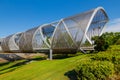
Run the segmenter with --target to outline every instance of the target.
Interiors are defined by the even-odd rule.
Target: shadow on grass
[[[53,59],[63,59],[71,57],[67,55],[69,54],[54,54],[53,57]]]
[[[7,67],[0,70],[0,74],[4,74],[5,73],[10,72],[23,65],[27,63],[28,62],[30,61],[24,60],[23,61],[17,62],[14,63],[16,64],[13,64]]]
[[[1,62],[0,67],[3,67],[5,68],[0,69],[0,75],[6,73],[10,72],[20,67],[21,66],[26,64],[34,60],[35,61],[45,60],[47,58],[43,57],[35,57],[35,58],[23,60],[12,62],[2,63]],[[10,64],[8,63],[14,63],[10,65],[9,65]],[[8,67],[6,67],[3,66],[6,66]],[[10,66],[8,66],[6,65],[8,65]]]
[[[54,54],[53,57],[53,59],[64,59],[77,56],[80,54]]]
[[[3,62],[5,63],[0,63],[0,67],[6,65],[10,63],[11,62]]]
[[[72,71],[65,72],[67,73],[63,74],[69,78],[69,80],[78,80],[77,76],[77,72],[76,74],[75,70],[71,70]]]

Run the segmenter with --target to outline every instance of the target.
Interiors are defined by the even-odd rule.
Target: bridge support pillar
[[[49,60],[52,60],[53,56],[53,52],[51,48],[49,52]]]

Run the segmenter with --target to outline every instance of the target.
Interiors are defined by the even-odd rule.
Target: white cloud
[[[106,26],[108,27],[106,27],[104,32],[120,32],[120,18],[115,19],[110,21],[109,22]]]

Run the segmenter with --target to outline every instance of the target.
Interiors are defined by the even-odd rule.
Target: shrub
[[[115,44],[118,45],[120,45],[120,37],[116,42]]]
[[[104,61],[99,62],[101,61],[92,61],[94,62],[91,61],[89,62],[87,62],[79,64],[75,69],[76,73],[77,72],[79,80],[97,80],[95,79],[103,80],[107,78],[105,77],[108,77],[114,73],[114,65],[110,62],[106,61],[102,62]]]
[[[116,64],[118,65],[115,65],[115,70],[116,74],[119,74],[120,76],[120,64]]]
[[[102,51],[108,50],[106,49],[110,46],[109,45],[105,38],[102,36],[98,37],[100,36],[96,36],[93,38],[95,47],[94,47],[96,51],[99,51],[97,52]]]
[[[120,75],[120,55],[118,56],[117,56],[115,61],[114,62],[115,68],[115,72]]]
[[[104,53],[100,52],[102,53],[97,54],[91,58],[92,60],[103,61],[112,61],[112,55],[107,53]]]
[[[92,60],[103,61],[109,61],[115,64],[120,64],[120,53],[118,52],[109,52],[111,53],[107,52],[99,52],[99,53],[92,57],[91,58]]]
[[[94,61],[108,61],[114,64],[114,69],[116,74],[120,74],[120,53],[119,49],[120,51],[120,46],[119,46],[113,45],[115,46],[111,46],[108,50],[110,51],[100,52],[94,56],[93,55],[91,59]]]

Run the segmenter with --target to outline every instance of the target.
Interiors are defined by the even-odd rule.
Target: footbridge
[[[10,52],[14,53],[19,52],[23,53],[34,52],[43,52],[45,51],[50,53],[50,59],[52,59],[52,54],[63,53],[75,53],[79,50],[94,50],[94,48],[88,46],[93,46],[93,44],[92,37],[96,36],[100,36],[101,35],[104,28],[109,19],[104,9],[105,8],[99,7],[96,8],[82,13],[72,16],[65,18],[61,19],[58,21],[46,24],[41,25],[33,28],[26,31],[10,35],[6,37],[1,39],[0,42],[0,50],[3,52]],[[89,47],[86,47],[87,46]]]

